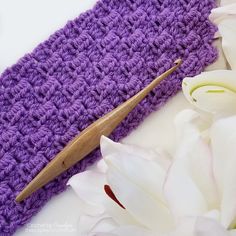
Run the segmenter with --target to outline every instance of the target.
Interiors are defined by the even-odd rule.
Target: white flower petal
[[[109,198],[107,198],[104,204],[106,211],[114,220],[116,222],[120,225],[139,225],[139,224],[129,213],[126,209],[124,209],[121,207],[114,201]]]
[[[227,142],[229,137],[230,137],[231,131],[234,132],[234,124],[232,124],[234,118],[233,117],[229,117],[229,118],[220,119],[214,123],[211,129],[210,135],[211,137],[211,142],[212,152],[214,157],[213,162],[214,173],[220,193],[223,194],[224,177],[226,173],[227,169],[226,168],[229,159],[235,153],[231,153],[231,148],[231,143]]]
[[[165,171],[167,171],[171,164],[172,159],[172,155],[171,157],[170,153],[163,149],[159,147],[157,147],[153,149],[149,149],[149,152],[153,154],[153,158],[149,159],[154,161]]]
[[[227,236],[232,235],[216,221],[214,219],[210,219],[205,217],[186,217],[181,220],[175,231],[169,236]]]
[[[222,22],[223,20],[228,19],[234,17],[236,17],[236,3],[234,0],[234,3],[228,4],[224,6],[216,8],[215,8],[211,11],[210,18],[210,19],[213,23],[218,24]],[[228,1],[230,0],[226,0]]]
[[[236,3],[236,0],[221,0],[220,3],[221,6],[223,6],[231,4]]]
[[[212,116],[207,113],[205,114],[201,113],[201,114],[193,110],[189,109],[185,109],[185,110],[180,111],[176,116],[174,120],[176,137],[176,149],[178,149],[181,145],[185,143],[185,141],[191,141],[191,143],[194,137],[194,139],[201,138],[206,138],[207,141],[209,137],[207,137],[208,133],[208,129],[209,129],[212,123]]]
[[[204,217],[209,218],[218,222],[220,221],[220,212],[218,209],[214,209],[209,211],[203,215]]]
[[[169,200],[174,208],[173,211],[176,217],[187,215],[197,215],[203,211],[199,211],[191,206],[197,207],[198,205],[193,202],[197,200],[185,199],[189,197],[188,192],[191,194],[195,193],[194,198],[198,196],[199,201],[199,210],[201,209],[204,211],[208,209],[202,206],[207,205],[211,209],[218,206],[219,197],[218,199],[216,184],[213,176],[212,157],[208,145],[202,136],[203,131],[208,128],[208,120],[204,121],[197,112],[190,110],[185,110],[176,115],[175,121],[178,144],[175,156],[175,160],[169,172],[165,187],[169,186],[168,189],[164,188],[167,192],[167,196],[173,196]],[[180,198],[174,198],[175,190],[177,191]],[[178,201],[182,201],[184,211],[180,210],[182,209]],[[185,188],[181,191],[176,190],[178,188]],[[188,201],[188,205],[184,203]],[[179,212],[178,214],[176,208],[177,208]],[[184,187],[184,185],[189,187]],[[172,187],[176,189],[172,189]]]
[[[142,158],[147,160],[151,160],[156,162],[162,167],[165,169],[169,168],[170,162],[170,158],[168,154],[159,148],[152,148],[154,149],[146,148],[142,148],[138,146],[130,145],[114,142],[108,138],[104,136],[102,136],[100,142],[102,156],[106,156],[111,154],[116,153],[120,155],[124,154],[129,155],[134,155]]]
[[[235,203],[236,195],[236,184],[235,186],[236,178],[236,173],[235,168],[236,160],[235,156],[233,160],[233,158],[228,162],[227,167],[227,172],[224,179],[224,183],[223,196],[221,206],[221,219],[222,223],[225,227],[234,228],[236,227],[236,201]],[[236,137],[235,136],[235,140],[236,142]],[[235,141],[234,145],[236,145]]]
[[[135,146],[122,144],[120,143],[114,142],[108,138],[104,136],[102,136],[100,142],[101,152],[103,157],[114,153],[125,154],[129,154],[138,156],[148,160],[152,159],[149,155],[149,154],[148,150]]]
[[[221,34],[222,38],[222,45],[224,53],[229,64],[232,70],[235,70],[236,68],[236,46],[235,41],[236,43],[236,26],[235,28],[236,22],[236,14],[234,18],[232,18],[223,20],[218,26],[220,34]],[[235,12],[236,10],[236,4],[234,4]]]
[[[166,206],[154,196],[145,191],[141,186],[134,183],[116,168],[109,165],[108,174],[107,178],[110,186],[117,198],[131,215],[137,220],[140,224],[145,226],[152,230],[154,230],[158,232],[162,232],[168,230],[172,225],[171,217],[169,212]],[[139,173],[144,177],[148,173],[142,172]]]
[[[169,216],[169,212],[163,202],[164,200],[162,192],[162,189],[165,177],[165,172],[162,167],[148,157],[157,155],[141,148],[134,148],[130,146],[114,142],[104,137],[101,140],[101,149],[105,160],[108,166],[108,178],[109,184],[120,202],[124,205],[126,209],[136,220],[140,222],[140,216],[141,218],[141,225],[143,222],[143,217],[148,217],[144,221],[153,227],[157,227],[155,219],[150,211],[148,213],[145,209],[146,216],[143,213],[143,208],[138,207],[133,212],[134,204],[138,204],[140,207],[140,202],[146,200],[145,204],[149,205],[151,204],[146,202],[151,199],[154,208],[156,207],[155,215],[160,216],[158,212],[160,211]],[[134,195],[140,197],[139,202],[131,200]],[[126,195],[117,193],[117,189],[125,191]],[[130,188],[130,192],[126,192],[127,184]],[[149,221],[151,217],[153,221]],[[146,173],[143,175],[139,173]],[[120,184],[124,181],[123,185]],[[138,215],[134,214],[135,211]],[[132,202],[130,207],[130,201]]]
[[[80,217],[79,221],[78,230],[79,236],[92,236],[96,235],[96,232],[103,232],[104,235],[117,227],[119,227],[118,226],[110,216],[104,213],[105,214],[103,214],[99,216],[94,216],[84,215]]]
[[[203,214],[207,211],[207,204],[202,194],[192,179],[189,175],[186,164],[180,159],[176,159],[170,168],[164,188],[165,193],[169,206],[172,211],[172,213],[175,217],[177,224],[179,218],[187,216],[195,216]]]
[[[227,227],[235,220],[236,216],[236,184],[236,173],[235,169],[236,163],[236,155],[235,157],[236,149],[236,116],[232,116],[227,118],[221,119],[214,123],[211,130],[212,151],[214,156],[214,171],[218,186],[220,192],[222,197],[221,210],[221,219],[223,226]]]
[[[202,217],[198,217],[196,221],[195,228],[195,236],[229,236],[229,234],[226,229],[221,226],[218,222],[208,218]]]
[[[76,193],[82,203],[83,210],[88,214],[94,215],[101,214],[104,212],[104,201],[106,197],[104,190],[104,185],[106,184],[105,175],[102,173],[98,172],[94,170],[90,170],[78,174],[71,177],[68,182],[68,185],[70,185]]]
[[[214,114],[229,114],[236,113],[236,71],[222,70],[216,70],[218,71],[204,72],[197,76],[193,78],[184,78],[182,85],[183,92],[188,101],[194,105],[201,110],[213,113]]]
[[[155,162],[139,156],[143,154],[147,155],[145,151],[141,151],[141,147],[139,150],[135,150],[129,151],[133,148],[130,146],[114,142],[106,138],[101,143],[101,148],[105,161],[109,168],[112,167],[116,168],[125,178],[127,178],[135,184],[140,187],[149,194],[154,195],[155,198],[164,202],[164,199],[162,189],[165,178],[165,172],[163,168]]]
[[[177,225],[175,230],[169,234],[167,235],[170,236],[195,236],[194,233],[194,227],[196,219],[196,217],[185,217],[181,219],[180,218],[178,225]]]
[[[98,161],[96,165],[96,167],[97,171],[105,174],[107,172],[107,168],[108,168],[106,163],[105,163],[104,159],[102,159]]]

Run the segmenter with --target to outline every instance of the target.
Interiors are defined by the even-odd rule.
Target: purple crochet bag
[[[113,140],[118,140],[126,135],[132,130],[151,112],[162,106],[170,96],[174,95],[181,87],[181,80],[186,76],[193,76],[201,72],[204,68],[215,60],[217,52],[211,45],[216,28],[209,22],[208,17],[210,11],[214,6],[214,0],[101,0],[93,8],[72,21],[68,22],[66,26],[52,35],[48,40],[41,44],[31,53],[26,55],[10,68],[3,73],[0,78],[0,235],[12,235],[18,227],[24,224],[54,195],[64,190],[68,178],[95,162],[100,156],[99,150],[95,151],[75,166],[44,187],[20,204],[15,203],[15,197],[58,152],[77,134],[94,121],[126,100],[152,81],[155,77],[171,67],[174,60],[181,57],[184,61],[182,67],[168,78],[143,101],[112,134]]]

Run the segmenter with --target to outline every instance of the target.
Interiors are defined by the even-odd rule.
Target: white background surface
[[[46,39],[56,30],[64,26],[67,21],[74,18],[84,11],[92,7],[97,0],[0,0],[0,72],[17,61],[21,57],[26,53],[31,51],[38,44]],[[55,197],[49,202],[44,207],[30,222],[30,223],[16,232],[14,236],[25,236],[38,235],[53,236],[55,235],[62,236],[66,235],[71,236],[79,236],[77,230],[77,223],[79,219],[80,211],[76,196],[72,190],[68,189],[67,191]],[[173,98],[159,111],[153,113],[140,125],[138,129],[132,132],[123,142],[148,147],[158,146],[163,147],[170,151],[173,151],[174,135],[173,119],[176,113],[184,108],[190,107],[183,97],[182,92]]]

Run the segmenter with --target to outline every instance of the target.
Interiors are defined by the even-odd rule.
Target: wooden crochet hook
[[[84,130],[71,141],[67,145],[62,151],[58,153],[54,159],[29,183],[19,194],[16,198],[16,202],[20,202],[29,196],[34,192],[45,185],[78,162],[91,152],[98,147],[100,142],[100,138],[102,135],[109,136],[111,133],[127,116],[137,105],[137,104],[145,98],[149,93],[152,90],[165,78],[173,72],[179,67],[181,63],[181,59],[179,59],[174,62],[175,65],[171,68],[155,79],[147,86],[142,90],[122,104],[93,123]]]

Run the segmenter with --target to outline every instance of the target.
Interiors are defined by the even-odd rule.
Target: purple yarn
[[[171,67],[175,59],[180,58],[184,60],[183,65],[157,88],[144,100],[137,107],[113,133],[111,138],[118,140],[126,135],[137,126],[151,112],[162,106],[170,96],[174,95],[181,87],[181,80],[186,76],[193,76],[201,72],[204,68],[215,60],[217,52],[211,45],[216,28],[209,22],[208,17],[210,11],[214,6],[214,0],[103,0],[98,2],[93,9],[84,13],[51,36],[48,40],[41,44],[31,53],[26,55],[10,68],[3,73],[0,78],[0,235],[12,235],[18,227],[24,224],[54,195],[64,190],[68,179],[74,174],[85,169],[89,165],[95,162],[101,156],[98,149],[78,164],[20,204],[15,203],[14,198],[58,152],[77,134],[91,123],[129,98],[151,82],[155,77]]]

